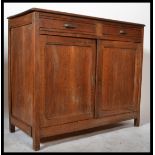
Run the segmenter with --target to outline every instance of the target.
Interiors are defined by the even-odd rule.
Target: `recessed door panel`
[[[135,95],[137,92],[138,87],[136,81],[138,77],[136,76],[139,76],[135,73],[138,71],[137,64],[138,59],[137,54],[139,53],[138,48],[138,44],[125,42],[113,41],[101,41],[99,45],[100,50],[98,54],[98,65],[97,78],[98,76],[97,83],[97,87],[96,108],[96,115],[99,116],[104,116],[117,114],[129,112],[136,110],[137,99],[139,97]]]
[[[72,38],[72,39],[65,37],[55,37],[53,41],[52,37],[48,39],[44,45],[44,73],[44,98],[43,109],[44,119],[42,125],[45,126],[49,124],[58,124],[75,121],[92,118],[94,114],[94,87],[95,67],[94,69],[95,63],[95,42],[90,40],[84,39],[78,39]]]

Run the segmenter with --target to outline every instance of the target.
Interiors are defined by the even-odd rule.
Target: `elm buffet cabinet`
[[[143,38],[144,24],[131,23],[107,19],[67,13],[34,8],[10,17],[8,17],[9,21],[9,80],[9,122],[10,132],[15,132],[15,125],[33,138],[33,150],[40,150],[40,140],[46,137],[78,131],[130,119],[134,119],[134,125],[139,127],[140,117],[140,104],[141,84],[142,68],[143,46]]]

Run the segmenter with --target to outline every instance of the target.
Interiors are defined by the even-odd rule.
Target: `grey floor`
[[[47,142],[41,143],[41,148],[40,152],[149,152],[150,150],[150,125],[149,123],[143,124],[139,127],[134,127],[133,124],[133,120],[129,120],[131,121],[127,121],[116,124],[102,130],[97,131],[85,134],[79,135],[74,136],[61,139]],[[20,130],[17,127],[15,133],[9,133],[8,124],[8,115],[6,112],[5,116],[4,135],[4,151],[7,152],[32,152],[32,139]]]

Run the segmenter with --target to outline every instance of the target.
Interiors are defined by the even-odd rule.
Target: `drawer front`
[[[72,33],[87,34],[91,34],[91,35],[95,34],[96,30],[95,28],[96,28],[94,23],[84,23],[81,21],[74,18],[65,19],[63,18],[55,19],[57,18],[51,18],[53,17],[48,18],[44,17],[46,18],[40,18],[40,26],[41,30],[45,29],[43,30],[58,32],[56,31],[63,32]]]
[[[141,41],[142,39],[142,30],[140,28],[125,26],[127,25],[120,25],[114,24],[116,25],[110,25],[104,24],[102,27],[102,35],[106,38],[113,38],[115,40],[128,40]]]

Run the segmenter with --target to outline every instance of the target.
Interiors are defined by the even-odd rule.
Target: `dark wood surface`
[[[117,22],[123,24],[130,24],[136,26],[140,26],[142,27],[146,25],[142,24],[130,22],[121,21],[108,19],[104,18],[94,17],[90,16],[82,15],[71,13],[57,11],[44,9],[36,8],[32,8],[28,10],[27,10],[15,15],[7,17],[9,18],[7,19],[15,18],[19,16],[23,16],[24,15],[35,11],[38,12],[43,13],[56,14],[62,16],[62,15],[66,15],[80,18],[94,19],[95,20],[104,21],[102,20],[109,22]]]
[[[136,113],[134,112],[126,113],[118,115],[108,116],[110,117],[104,117],[96,119],[91,119],[80,121],[69,123],[68,123],[61,125],[52,126],[45,128],[41,128],[41,133],[40,133],[42,138],[45,137],[51,136],[53,135],[57,135],[61,134],[66,133],[77,131],[79,131],[85,129],[93,128],[98,126],[111,124],[112,123],[116,123],[122,121],[129,120],[127,119],[132,119],[136,117]]]
[[[32,114],[33,94],[33,69],[32,44],[32,24],[28,24],[28,25],[21,26],[16,28],[12,28],[10,34],[11,32],[11,68],[10,72],[11,76],[11,99],[12,103],[11,110],[11,114],[16,117],[23,121],[25,121],[28,125],[32,125]]]
[[[20,27],[28,25],[32,23],[32,13],[28,14],[27,14],[23,16],[20,16],[14,19],[9,21],[9,24],[10,28]]]
[[[43,118],[41,125],[44,126],[48,126],[52,125],[72,122],[80,120],[92,118],[94,114],[94,89],[95,83],[94,85],[95,69],[95,49],[96,49],[94,40],[82,39],[71,38],[65,37],[55,37],[52,36],[45,38],[48,41],[41,42],[39,46],[43,46],[43,51],[41,51],[43,56],[43,77],[42,82],[43,80],[44,96],[44,102],[42,106],[41,110],[44,110],[42,118]]]
[[[40,150],[40,142],[41,138],[79,131],[130,119],[134,119],[134,126],[140,126],[140,105],[142,70],[143,46],[143,29],[144,25],[140,24],[131,23],[85,16],[46,10],[40,9],[31,9],[27,11],[11,17],[9,17],[9,52],[8,56],[9,64],[9,124],[10,132],[15,132],[15,125],[33,138],[33,150]]]
[[[135,81],[139,75],[137,72],[136,63],[137,59],[140,59],[140,57],[136,57],[137,53],[141,52],[137,43],[126,42],[114,41],[101,41],[99,46],[100,50],[98,57],[98,71],[97,76],[98,74],[97,85],[97,91],[98,89],[97,100],[98,108],[97,115],[102,116],[106,115],[110,115],[128,112],[135,111],[137,110],[137,106],[138,102],[136,101],[138,97],[139,96],[134,94],[139,90],[136,86],[136,81]]]
[[[96,33],[96,29],[95,24],[91,23],[81,22],[81,21],[74,18],[67,19],[65,18],[66,19],[61,18],[57,19],[51,17],[50,19],[45,18],[41,18],[40,21],[40,28],[51,29],[51,30],[54,29],[56,31],[60,31],[70,33],[70,32],[73,33],[71,32],[75,33],[78,32],[79,34],[79,32],[83,34],[92,34]]]
[[[41,98],[42,88],[40,84],[40,83],[42,79],[40,67],[41,64],[40,59],[41,56],[39,50],[40,52],[40,47],[39,43],[40,39],[39,32],[39,26],[38,28],[39,22],[39,14],[38,12],[34,12],[33,15],[33,21],[32,19],[33,27],[33,40],[32,38],[33,46],[33,51],[32,55],[34,59],[33,69],[34,73],[34,85],[33,89],[34,93],[33,108],[33,124],[32,129],[33,145],[33,149],[37,151],[38,150],[40,149],[40,115],[39,111],[40,109],[40,105],[42,102]]]

